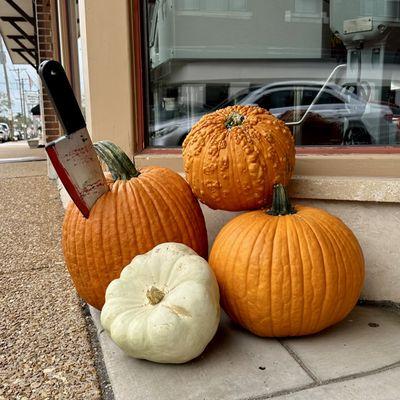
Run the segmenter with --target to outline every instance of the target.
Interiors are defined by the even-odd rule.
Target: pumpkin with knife
[[[84,218],[75,205],[71,202],[66,211],[63,227],[63,247],[65,259],[70,273],[80,296],[90,304],[99,309],[103,306],[107,286],[114,279],[118,278],[121,271],[136,255],[146,253],[157,245],[166,242],[174,242],[186,244],[203,257],[207,257],[208,248],[207,235],[204,218],[198,203],[184,179],[178,174],[167,168],[153,167],[144,168],[138,171],[131,160],[115,145],[110,142],[104,141],[94,145],[100,157],[107,165],[112,174],[114,182],[110,184],[110,190],[98,199],[91,211],[88,219]]]
[[[66,211],[63,227],[63,250],[67,266],[79,295],[92,306],[102,309],[107,295],[102,321],[110,335],[130,355],[159,362],[185,362],[200,354],[214,335],[219,318],[219,293],[214,274],[207,263],[208,243],[205,221],[196,196],[211,208],[241,211],[260,209],[235,218],[221,230],[212,248],[210,263],[221,289],[222,305],[233,320],[260,336],[304,335],[319,331],[343,319],[357,301],[364,278],[364,262],[361,250],[352,232],[339,220],[323,211],[304,207],[291,208],[283,186],[288,184],[294,165],[294,141],[285,125],[263,109],[252,106],[228,108],[205,117],[195,125],[184,144],[184,157],[188,183],[178,174],[166,168],[150,167],[138,170],[126,154],[109,140],[92,144],[84,120],[62,67],[52,61],[42,64],[40,72],[66,132],[65,136],[45,146],[50,159],[72,199]],[[166,318],[171,329],[162,336],[159,330],[143,331],[130,331],[139,320],[136,312],[128,312],[132,304],[139,300],[143,303],[133,305],[147,308],[145,321],[153,321],[156,312],[162,320]],[[178,353],[171,346],[170,337],[187,331],[188,346],[183,353]],[[208,296],[202,297],[184,289],[187,280]],[[108,181],[102,172],[98,158],[106,164],[112,176]],[[174,284],[182,287],[180,297],[167,296]],[[270,211],[266,212],[270,205],[274,185],[274,202]],[[146,340],[135,342],[131,340],[135,335]],[[158,281],[152,283],[152,268]]]
[[[42,62],[39,71],[66,134],[55,141],[47,144],[46,149],[58,175],[73,200],[66,211],[63,227],[63,249],[67,266],[79,295],[89,304],[99,309],[103,306],[107,285],[114,279],[118,278],[121,271],[136,255],[145,253],[162,242],[176,242],[186,244],[203,257],[207,257],[208,248],[207,235],[204,218],[198,203],[186,181],[178,174],[166,168],[152,167],[137,171],[132,161],[115,145],[108,141],[96,143],[97,153],[102,161],[107,165],[113,176],[113,183],[107,183],[93,145],[86,128],[86,124],[62,65],[53,60]]]

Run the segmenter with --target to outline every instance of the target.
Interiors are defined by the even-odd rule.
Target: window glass
[[[229,4],[230,10],[235,11],[246,11],[247,9],[247,0],[229,0]]]
[[[295,11],[296,13],[309,14],[313,14],[318,13],[319,10],[320,12],[321,4],[322,6],[321,1],[317,0],[295,0]]]
[[[200,0],[177,0],[177,10],[199,10],[199,8]]]
[[[294,91],[289,89],[283,89],[281,90],[276,90],[268,93],[264,95],[257,93],[254,103],[260,106],[269,110],[284,107],[293,107],[294,103]]]
[[[338,95],[334,95],[334,94],[327,90],[324,90],[321,94],[316,102],[317,105],[330,104],[343,104],[344,100],[339,97]],[[312,102],[316,97],[318,93],[319,89],[307,89],[307,88],[303,90],[301,105],[310,105]]]
[[[148,72],[147,81],[148,145],[158,147],[179,147],[193,125],[203,115],[219,108],[237,104],[258,104],[289,124],[297,145],[338,145],[342,146],[361,145],[400,146],[400,0],[213,0],[146,0],[146,11]]]
[[[229,8],[229,0],[206,0],[206,10],[209,11],[227,11]]]

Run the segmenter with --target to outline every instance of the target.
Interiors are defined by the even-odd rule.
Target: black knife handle
[[[66,134],[70,134],[75,132],[80,129],[84,128],[86,124],[80,108],[62,65],[56,61],[52,60],[45,60],[40,65],[39,70],[39,74],[47,90],[58,116],[60,122],[64,129]]]

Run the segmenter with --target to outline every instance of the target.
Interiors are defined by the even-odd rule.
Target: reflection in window
[[[293,89],[289,90],[282,89],[284,90],[279,90],[268,93],[262,96],[261,95],[259,99],[255,99],[255,103],[261,107],[268,109],[268,110],[273,109],[285,107],[293,107],[294,103],[294,93]]]
[[[206,10],[209,11],[227,11],[229,8],[229,0],[206,0]]]
[[[327,90],[323,92],[322,93],[316,103],[317,104],[343,104],[344,100],[330,93]],[[302,100],[301,104],[304,105],[310,105],[317,95],[319,90],[317,89],[305,89],[303,92],[302,96]]]
[[[400,7],[398,6],[400,5],[398,0],[365,0],[360,2],[360,15],[368,16],[391,17],[395,15],[399,16]]]
[[[178,0],[177,3],[177,9],[180,10],[190,11],[191,10],[199,10],[200,2],[200,0]]]
[[[321,10],[321,1],[319,0],[295,0],[295,13],[298,14],[318,14]]]
[[[306,112],[333,69],[339,64],[346,64],[328,84],[302,124],[291,128],[299,145],[400,145],[400,44],[398,38],[400,34],[400,1],[386,0],[226,0],[148,0],[148,45],[149,62],[148,81],[149,93],[147,107],[150,133],[147,141],[151,146],[174,147],[180,145],[191,128],[205,113],[233,104],[255,104],[268,109],[278,117],[286,121],[298,121]],[[296,14],[288,18],[288,12]],[[382,28],[385,38],[382,42]],[[364,38],[360,46],[360,37]]]
[[[247,0],[177,0],[177,10],[182,11],[194,11],[217,12],[240,11],[247,11]]]
[[[232,11],[246,11],[247,9],[247,0],[229,0],[229,9]]]

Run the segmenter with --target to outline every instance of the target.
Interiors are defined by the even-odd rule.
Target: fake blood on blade
[[[89,217],[90,211],[97,199],[109,190],[102,169],[86,127],[86,123],[65,72],[61,64],[53,60],[46,60],[40,65],[39,73],[55,109],[60,123],[64,130],[64,135],[46,145],[46,151],[58,176],[72,199],[85,218]]]

